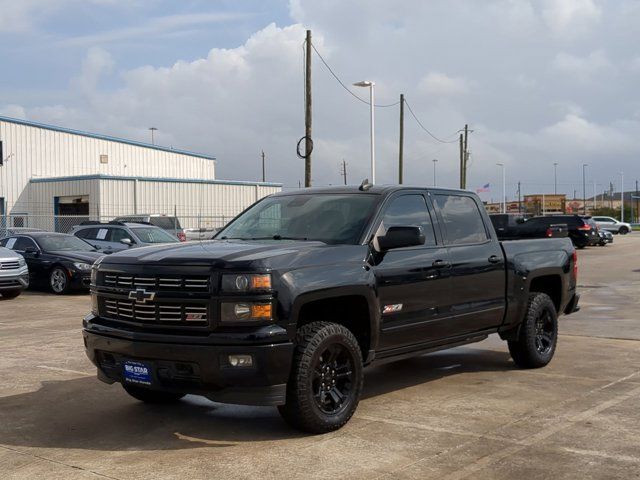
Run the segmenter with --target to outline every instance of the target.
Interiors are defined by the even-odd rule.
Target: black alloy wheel
[[[325,414],[337,414],[347,406],[354,386],[353,354],[342,344],[332,344],[327,347],[321,355],[317,357],[312,384],[312,388],[317,407]]]
[[[541,311],[535,323],[535,343],[536,349],[540,355],[547,355],[554,346],[555,336],[555,329],[553,320],[548,309]]]

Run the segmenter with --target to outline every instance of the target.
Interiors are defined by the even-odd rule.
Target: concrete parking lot
[[[100,383],[84,354],[79,321],[89,308],[88,295],[58,297],[42,292],[28,292],[15,300],[0,302],[0,477],[6,479],[43,479],[102,478],[120,479],[289,478],[493,479],[578,478],[640,478],[640,323],[638,319],[640,284],[640,233],[616,238],[613,245],[589,248],[579,252],[582,311],[569,317],[562,317],[556,358],[544,370],[517,370],[503,342],[493,337],[481,343],[369,369],[365,378],[365,396],[351,422],[340,431],[320,436],[306,436],[287,428],[274,408],[228,406],[191,396],[177,406],[146,406],[127,396],[118,385],[110,386]]]

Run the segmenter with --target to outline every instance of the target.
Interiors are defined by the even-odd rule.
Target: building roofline
[[[184,183],[205,184],[234,185],[277,187],[282,187],[281,183],[226,180],[188,179],[165,177],[149,177],[123,176],[99,174],[54,177],[30,178],[29,183],[49,183],[67,181],[98,180],[121,180],[151,182]]]
[[[50,130],[54,131],[82,136],[96,139],[110,141],[162,151],[179,154],[216,161],[216,157],[214,156],[178,149],[169,148],[147,143],[115,137],[62,127],[37,122],[7,117],[0,114],[0,121]]]

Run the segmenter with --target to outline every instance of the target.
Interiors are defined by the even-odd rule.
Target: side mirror
[[[124,238],[120,240],[120,244],[121,243],[125,245],[129,246],[133,245],[133,241],[129,238]]]
[[[524,224],[526,220],[522,217],[520,217],[516,219],[516,223],[519,224]]]
[[[391,249],[422,245],[425,243],[425,237],[422,231],[421,227],[413,226],[394,226],[389,228],[384,236],[377,236],[379,246],[383,251]]]

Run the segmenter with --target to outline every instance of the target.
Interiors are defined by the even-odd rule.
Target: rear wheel
[[[57,294],[64,294],[68,292],[69,288],[69,278],[64,268],[60,267],[56,267],[50,271],[49,280],[50,287],[53,292]]]
[[[344,326],[327,322],[315,322],[299,328],[291,375],[287,387],[286,404],[278,408],[285,421],[295,428],[312,433],[323,433],[339,429],[351,418],[359,402],[363,383],[363,362],[359,344],[351,332]]]
[[[124,390],[131,396],[136,399],[146,403],[161,404],[173,403],[177,402],[185,396],[185,394],[166,392],[149,389],[128,385],[123,385]]]
[[[541,293],[530,293],[526,315],[520,328],[518,340],[508,342],[509,351],[515,363],[521,368],[538,368],[547,365],[551,360],[555,352],[558,332],[557,313],[552,300],[547,294]]]
[[[20,295],[22,291],[22,289],[17,289],[13,290],[7,290],[0,292],[0,296],[4,298],[9,299],[14,298]]]

